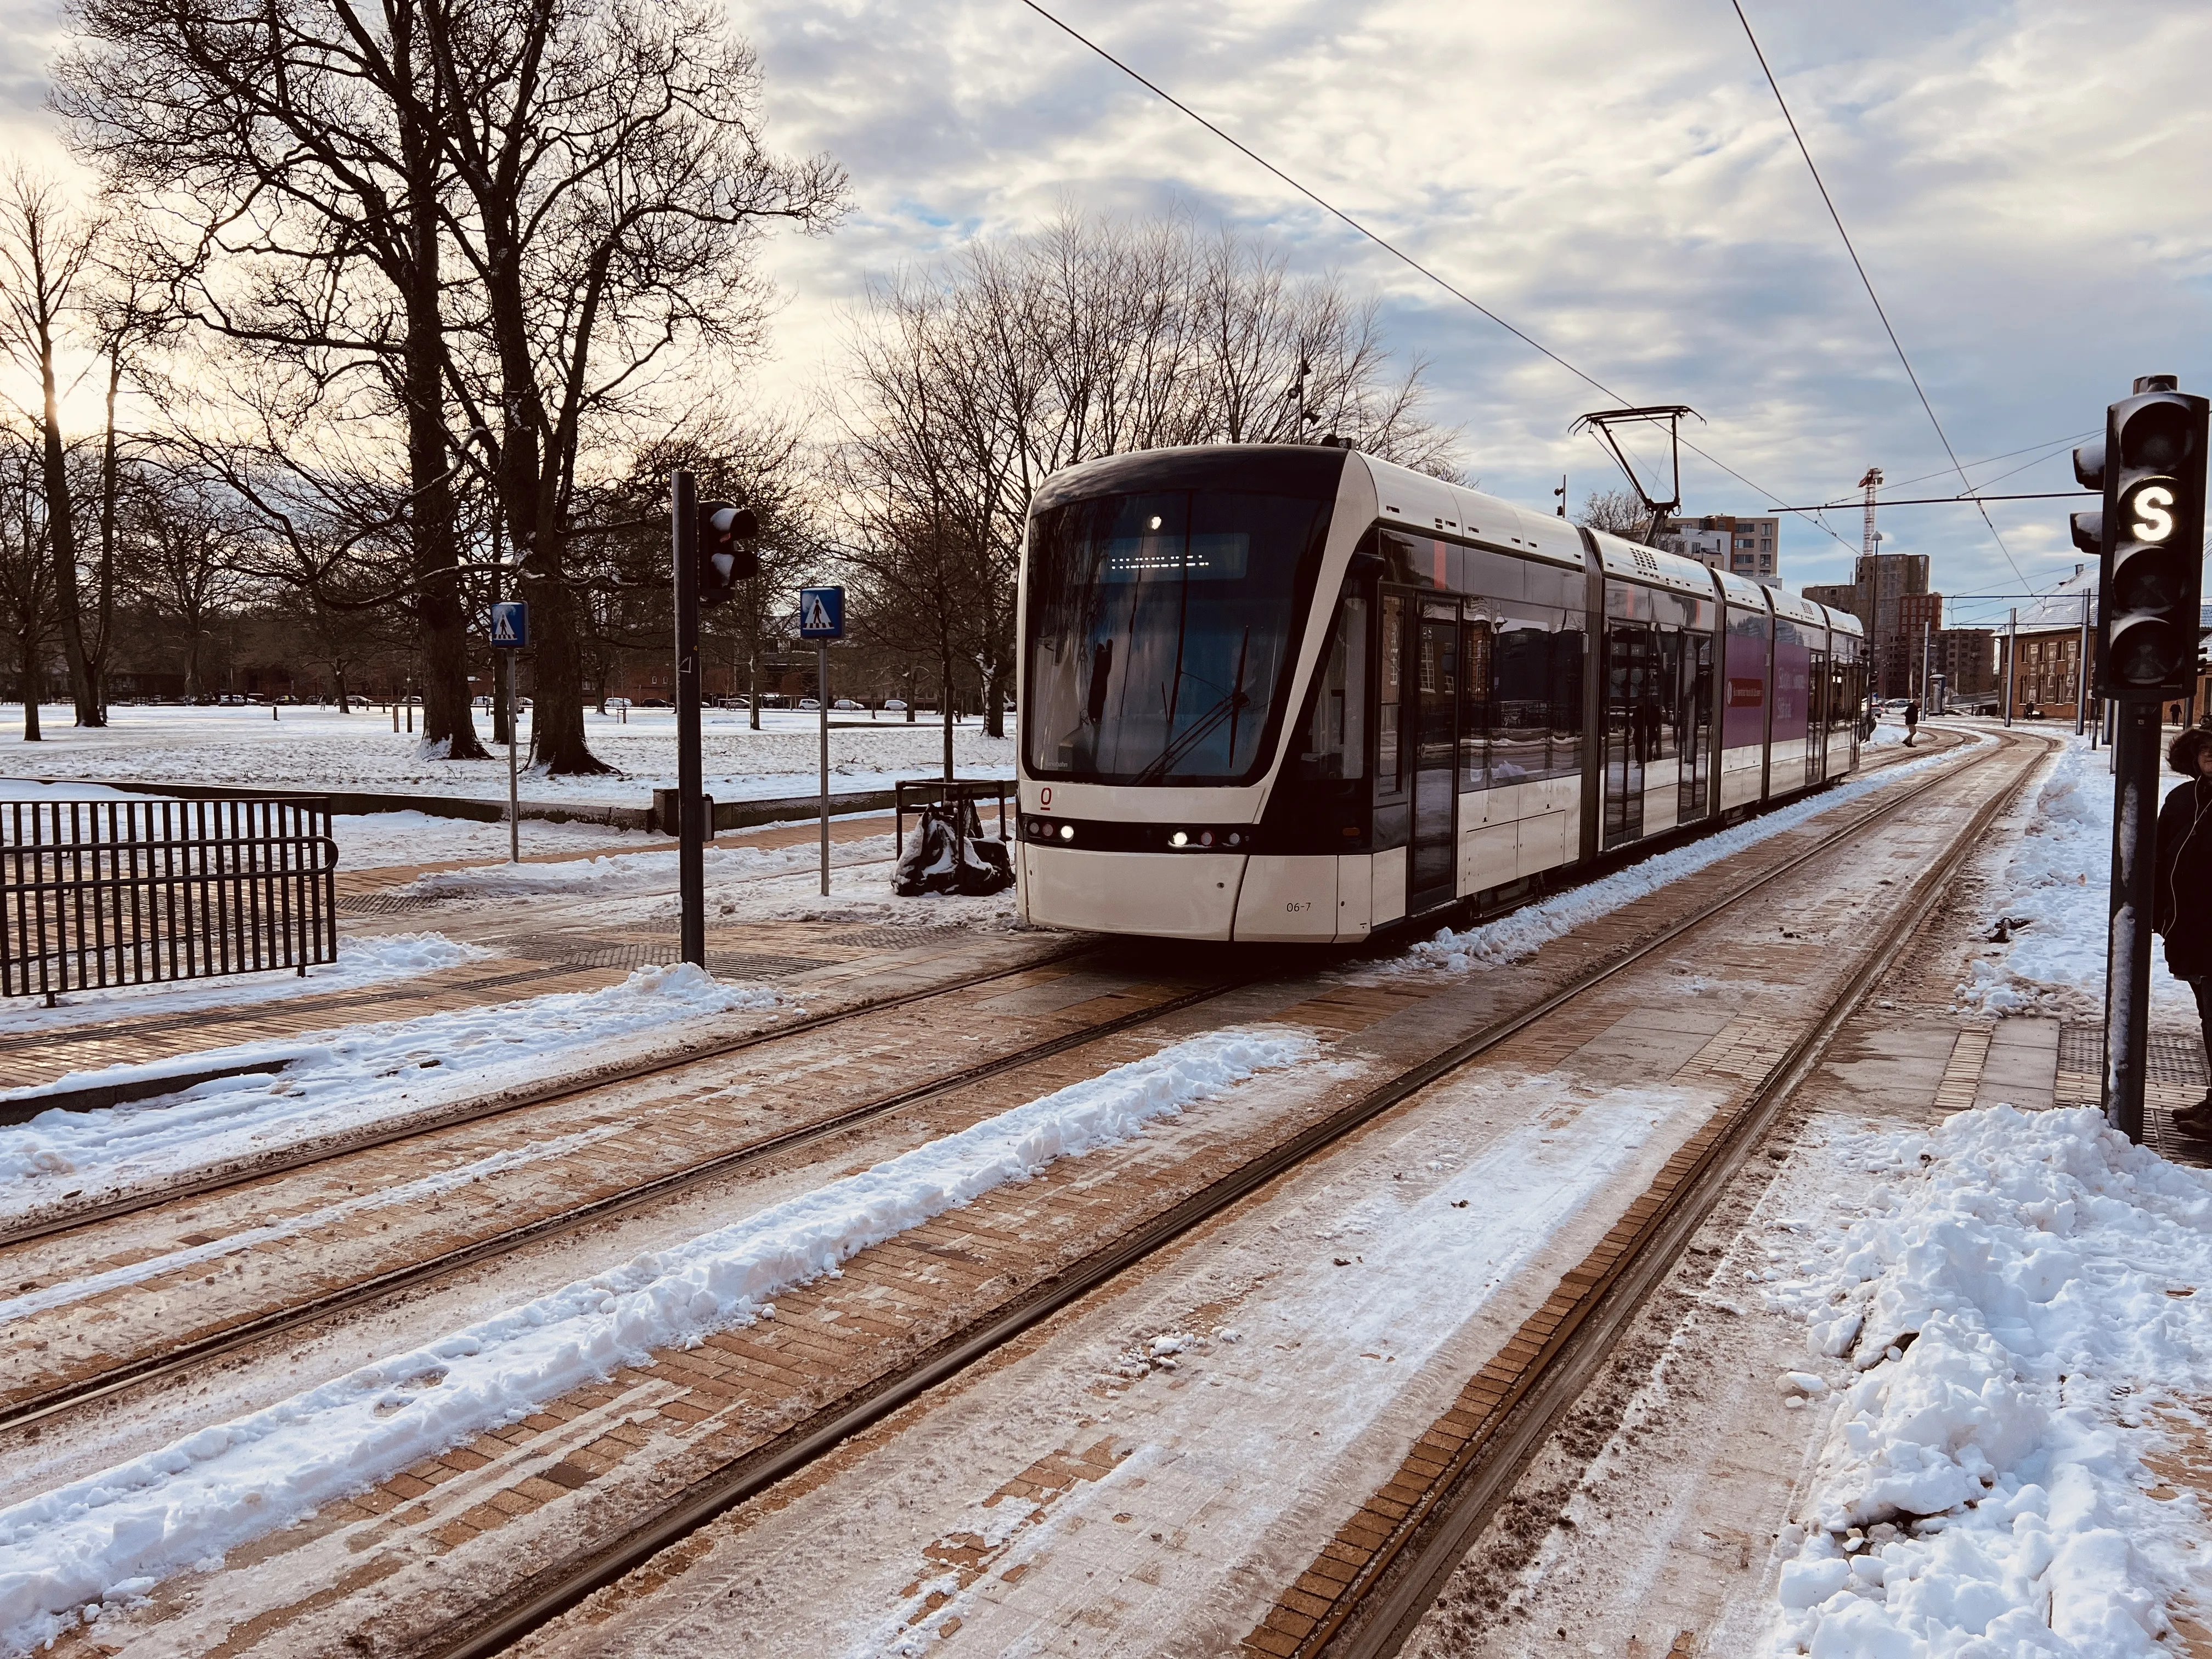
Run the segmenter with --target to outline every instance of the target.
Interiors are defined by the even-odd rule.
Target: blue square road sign
[[[490,642],[494,647],[513,649],[526,647],[528,644],[527,604],[523,602],[501,602],[491,605]]]
[[[799,589],[799,636],[804,639],[829,640],[842,639],[844,630],[844,589],[841,586],[811,586]]]

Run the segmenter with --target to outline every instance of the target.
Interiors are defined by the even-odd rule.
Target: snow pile
[[[459,1086],[446,1093],[481,1094],[521,1081],[522,1073],[600,1048],[611,1040],[680,1020],[778,1006],[776,994],[759,986],[720,984],[700,967],[637,969],[622,984],[591,993],[560,994],[428,1015],[404,1022],[358,1025],[301,1038],[202,1050],[186,1058],[198,1068],[252,1065],[263,1069],[197,1085],[170,1095],[91,1112],[52,1109],[19,1126],[0,1129],[0,1214],[19,1213],[52,1200],[57,1182],[65,1177],[78,1194],[270,1151],[413,1110],[429,1103],[428,1085],[451,1079]],[[150,1065],[72,1074],[51,1087],[58,1088],[172,1075],[186,1060],[173,1058]]]
[[[2034,1011],[2049,990],[2069,991],[2101,1001],[2106,975],[2114,805],[2109,754],[2070,739],[2045,776],[1996,886],[1998,911],[1989,918],[1993,933],[2001,923],[2010,948],[2002,957],[1976,957],[1954,995],[1957,1007],[2002,1016]],[[2154,948],[2153,1008],[2187,1015],[2195,1007],[2187,987],[2167,974],[2161,949]],[[2160,777],[2159,797],[2179,782],[2179,775],[2166,771]]]
[[[1863,1217],[1820,1238],[1820,1255],[1769,1295],[1808,1318],[1812,1350],[1861,1373],[1842,1387],[1801,1523],[1784,1534],[1778,1653],[1824,1655],[2028,1655],[2079,1659],[2160,1655],[2167,1601],[2185,1589],[2187,1537],[2199,1522],[2193,1497],[2153,1498],[2141,1457],[2158,1439],[2143,1411],[2163,1394],[2200,1397],[2212,1387],[2212,1176],[2179,1168],[2118,1135],[2088,1109],[2027,1114],[2003,1105],[1954,1115],[1937,1130],[1876,1133],[1837,1143],[1846,1160],[1895,1178]]]
[[[565,1392],[718,1329],[772,1316],[775,1293],[831,1271],[860,1251],[1052,1163],[1127,1139],[1152,1121],[1222,1093],[1260,1071],[1294,1066],[1317,1054],[1312,1036],[1282,1027],[1212,1032],[1066,1088],[722,1229],[574,1284],[440,1340],[0,1511],[0,1642],[30,1646],[69,1626],[77,1609],[115,1595],[141,1594],[164,1576],[199,1564],[490,1427],[518,1420]]]
[[[1954,761],[1960,751],[1955,749],[1887,768],[1877,775],[1852,778],[1833,787],[1692,842],[1483,924],[1462,930],[1444,929],[1414,945],[1399,962],[1402,967],[1433,967],[1459,972],[1477,965],[1493,966],[1520,961],[1579,927],[1844,804],[1930,766]],[[1970,741],[1977,745],[1991,740],[1976,734]]]
[[[428,974],[491,956],[491,951],[433,932],[340,938],[336,962],[310,967],[304,977],[289,969],[241,975],[182,987],[170,982],[66,992],[52,1010],[28,998],[0,1008],[0,1033],[55,1030],[119,1018],[183,1013],[349,990],[397,979]]]

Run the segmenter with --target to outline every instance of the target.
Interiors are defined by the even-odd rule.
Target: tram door
[[[1408,861],[1408,915],[1413,915],[1454,898],[1456,886],[1457,705],[1459,701],[1460,646],[1458,605],[1455,602],[1422,601],[1415,639],[1413,726],[1414,746],[1412,835]]]
[[[1829,721],[1829,692],[1828,655],[1823,652],[1814,652],[1809,654],[1807,678],[1808,717],[1805,781],[1808,786],[1820,782],[1825,775],[1825,757]]]
[[[1714,641],[1709,634],[1701,630],[1684,633],[1680,696],[1680,778],[1676,822],[1686,824],[1707,815],[1713,742]]]
[[[1653,746],[1656,722],[1652,629],[1645,627],[1613,623],[1607,630],[1605,796],[1602,843],[1607,848],[1638,839],[1644,832],[1644,763]]]

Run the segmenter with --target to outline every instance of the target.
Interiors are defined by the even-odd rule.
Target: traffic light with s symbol
[[[759,573],[759,559],[753,544],[762,532],[757,516],[750,508],[723,501],[709,501],[699,504],[697,538],[699,602],[702,607],[713,607],[733,598],[738,583],[754,579]]]
[[[2207,454],[2208,399],[2179,392],[2174,376],[2138,377],[2133,396],[2109,406],[2105,440],[2075,450],[2075,472],[2084,487],[2103,490],[2103,509],[2071,516],[2075,545],[2100,557],[2096,689],[2100,696],[2121,700],[2181,699],[2193,692],[2197,671]]]

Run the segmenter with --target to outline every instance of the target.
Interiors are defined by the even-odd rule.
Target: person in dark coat
[[[1905,746],[1913,745],[1921,712],[1919,702],[1916,699],[1908,701],[1904,714],[1905,730]]]
[[[2212,732],[2200,726],[2180,732],[2168,749],[2169,764],[2186,780],[2169,791],[2158,818],[2154,926],[2164,940],[2168,970],[2191,986],[2203,1029],[2209,1066],[2212,1066]],[[2203,1101],[2175,1115],[2177,1127],[2202,1138],[2212,1139],[2212,1090]]]

